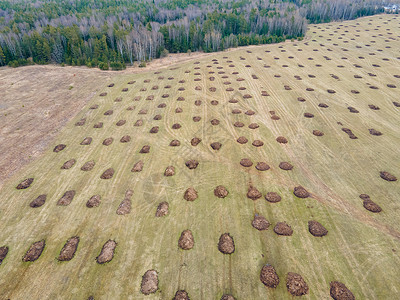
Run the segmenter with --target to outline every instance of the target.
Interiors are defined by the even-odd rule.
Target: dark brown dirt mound
[[[156,107],[161,108],[165,108],[167,106],[166,103],[161,103]]]
[[[225,198],[229,193],[228,191],[224,186],[220,185],[218,186],[214,189],[214,195],[218,197],[219,198]]]
[[[348,108],[348,110],[352,113],[359,113],[359,111],[355,108],[350,106],[346,108]]]
[[[126,120],[119,120],[116,124],[116,126],[123,126],[126,122]]]
[[[222,146],[222,144],[218,142],[214,142],[210,144],[211,148],[215,150],[220,150],[220,149]]]
[[[155,134],[153,133],[158,133],[159,129],[159,126],[155,126],[151,128],[149,132]]]
[[[168,202],[164,202],[166,201],[159,203],[158,207],[157,208],[155,216],[158,217],[162,217],[168,214],[169,205]]]
[[[34,179],[35,178],[27,178],[17,185],[16,189],[24,189],[29,188],[32,183],[33,183]]]
[[[296,99],[300,102],[305,102],[306,101],[303,97],[299,97]]]
[[[251,123],[251,125],[250,123],[248,127],[251,129],[255,129],[259,128],[259,125],[256,123]]]
[[[68,206],[72,201],[75,195],[75,190],[70,190],[66,192],[65,192],[63,196],[58,200],[57,205],[62,206]]]
[[[175,113],[182,113],[183,111],[183,109],[178,107],[178,108],[175,109]]]
[[[250,116],[255,114],[255,111],[251,110],[247,110],[245,113],[245,114]]]
[[[90,145],[92,141],[92,138],[91,137],[87,137],[79,144],[82,145]]]
[[[234,125],[236,127],[243,127],[244,125],[244,123],[240,122],[235,122]]]
[[[307,294],[309,289],[307,284],[302,277],[302,276],[296,273],[289,272],[287,275],[286,284],[286,285],[288,292],[294,296],[301,296]]]
[[[238,109],[233,109],[232,112],[232,114],[241,114],[242,111]]]
[[[34,243],[31,246],[23,258],[23,261],[26,262],[31,262],[35,261],[39,258],[43,251],[45,246],[45,240],[41,240]]]
[[[34,208],[41,207],[45,202],[47,198],[47,195],[45,194],[41,194],[43,195],[40,195],[29,204],[30,206],[30,207]]]
[[[172,125],[172,129],[180,129],[182,126],[178,123]]]
[[[193,248],[194,244],[194,239],[193,235],[191,231],[187,229],[182,232],[178,242],[178,247],[184,250],[189,250]]]
[[[103,126],[103,122],[99,122],[95,124],[94,124],[93,128],[97,128],[96,129],[104,127]]]
[[[294,192],[293,192],[296,197],[301,198],[307,198],[311,195],[310,194],[305,188],[301,186],[298,186],[294,188]]]
[[[276,288],[280,282],[279,277],[276,272],[274,267],[268,264],[262,267],[260,274],[260,279],[263,284],[268,287],[272,288]]]
[[[99,96],[102,96],[103,97],[107,95],[107,92],[103,92],[102,94],[101,92]]]
[[[278,222],[274,228],[274,232],[279,235],[287,236],[291,236],[293,233],[293,231],[290,225],[289,225],[285,222]]]
[[[259,190],[253,186],[249,186],[247,194],[247,197],[253,200],[256,200],[262,197],[261,191],[260,193]]]
[[[94,160],[93,160],[86,162],[81,168],[82,171],[90,171],[94,168],[95,164]]]
[[[146,295],[148,295],[152,293],[155,293],[158,289],[158,282],[159,284],[158,277],[158,273],[154,270],[148,270],[142,277],[141,288],[141,292]]]
[[[180,141],[178,140],[172,140],[169,145],[170,146],[177,147],[175,146],[180,146]]]
[[[185,101],[185,98],[181,96],[180,95],[177,99],[177,101]]]
[[[252,144],[252,145],[256,147],[260,147],[264,145],[264,143],[260,140],[254,140]]]
[[[172,166],[168,166],[165,171],[164,174],[164,176],[173,176],[175,173],[175,168]]]
[[[216,105],[220,104],[219,103],[218,101],[214,100],[213,99],[210,103],[215,106]]]
[[[160,115],[155,115],[153,119],[156,120],[161,120],[162,118],[162,116]]]
[[[242,158],[244,159],[241,159],[240,164],[245,167],[250,167],[254,164],[253,163],[250,159],[246,158]]]
[[[150,146],[148,145],[144,145],[140,151],[138,152],[144,154],[146,153],[149,153],[150,151]]]
[[[308,118],[312,118],[315,116],[311,113],[304,113],[304,117]]]
[[[355,298],[353,294],[346,286],[346,285],[340,282],[334,281],[335,282],[330,282],[330,294],[333,299],[338,300],[355,300]]]
[[[308,227],[309,231],[313,236],[320,237],[327,235],[328,231],[325,227],[318,222],[313,220],[312,220],[308,222]]]
[[[131,190],[127,190],[125,194],[125,198],[124,199],[120,204],[116,212],[118,215],[122,215],[129,214],[131,210],[131,198],[133,194],[133,191]]]
[[[280,202],[281,200],[281,196],[279,195],[275,192],[269,192],[265,195],[265,199],[269,202],[274,203]]]
[[[291,163],[286,162],[282,162],[279,164],[279,168],[281,168],[283,170],[291,170],[293,169],[293,165],[289,164]]]
[[[193,117],[193,119],[194,122],[198,122],[202,119],[201,118],[200,116],[197,116]]]
[[[183,290],[178,290],[180,291],[177,291],[173,299],[174,300],[190,300],[190,299],[187,292]]]
[[[99,105],[95,104],[90,107],[88,108],[91,109],[98,109]]]
[[[190,169],[196,169],[199,164],[199,162],[195,160],[189,160],[185,162],[185,165]]]
[[[110,169],[105,170],[101,176],[99,177],[102,179],[111,179],[113,177],[114,173],[115,172],[113,168],[108,168]]]
[[[392,84],[387,84],[387,87],[392,88],[396,88],[396,85]]]
[[[75,123],[75,126],[81,126],[85,125],[86,121],[86,118],[82,118],[81,120]]]
[[[370,134],[376,136],[380,136],[383,134],[379,131],[374,129],[368,129]]]
[[[321,103],[317,105],[322,108],[327,108],[330,106],[324,103]]]
[[[101,251],[98,257],[96,258],[97,262],[97,263],[102,264],[110,262],[113,258],[115,249],[117,245],[117,243],[116,242],[112,240],[108,240],[103,246]]]
[[[246,144],[248,141],[249,140],[245,137],[242,136],[238,138],[237,141],[238,143],[242,144]]]
[[[342,132],[343,131],[348,134],[349,138],[352,139],[358,139],[357,136],[355,136],[353,132],[351,132],[353,131],[347,128],[342,128]]]
[[[316,136],[323,136],[324,134],[322,131],[318,130],[313,130],[313,134]]]
[[[267,230],[270,225],[270,224],[263,216],[255,214],[254,219],[252,221],[252,226],[258,230],[260,231],[265,230]]]
[[[328,89],[327,92],[332,94],[335,93],[336,93],[336,91],[332,89]]]
[[[395,107],[400,107],[400,102],[399,102],[394,101],[392,102]]]
[[[193,201],[197,199],[198,198],[198,194],[196,190],[192,187],[190,187],[185,191],[184,195],[184,199],[188,201]]]
[[[70,261],[74,256],[78,246],[79,242],[79,237],[75,236],[68,239],[68,240],[63,247],[59,255],[58,260],[61,261]]]
[[[141,109],[138,114],[141,115],[147,114],[147,109]]]
[[[141,159],[140,161],[136,162],[131,170],[131,172],[141,172],[143,169],[144,163]]]
[[[378,213],[382,211],[381,207],[371,200],[368,195],[364,194],[363,194],[359,197],[363,199],[363,204],[364,208],[374,213]],[[364,196],[366,197],[361,197]]]
[[[194,138],[192,138],[191,143],[192,146],[197,146],[201,141],[201,139],[196,137]]]
[[[235,249],[235,247],[233,237],[231,237],[229,233],[225,233],[221,235],[219,240],[218,247],[219,251],[224,254],[230,254],[234,253]]]
[[[0,247],[0,265],[1,265],[3,261],[6,257],[8,253],[9,248],[6,246],[2,246],[4,247]]]
[[[221,298],[220,300],[236,300],[233,296],[228,294],[224,294]]]
[[[213,125],[217,125],[221,122],[217,119],[213,119],[212,121],[211,119],[211,124]]]
[[[380,173],[380,177],[385,180],[390,181],[397,181],[397,180],[396,176],[393,175],[386,171],[381,171]]]
[[[99,195],[94,195],[87,201],[86,206],[89,208],[98,207],[100,205],[101,201],[101,196]]]
[[[103,114],[106,115],[112,115],[113,114],[113,110],[108,110]]]
[[[270,169],[270,166],[265,162],[258,162],[255,167],[258,171],[265,171]]]
[[[143,120],[142,119],[139,119],[135,122],[134,126],[138,127],[143,125]]]
[[[196,106],[200,106],[202,103],[202,101],[200,100],[196,100],[195,103]]]
[[[103,145],[108,146],[113,142],[113,138],[109,137],[111,138],[107,138],[103,141]]]
[[[379,107],[372,104],[369,104],[368,107],[373,110],[380,110],[380,108]]]
[[[61,151],[66,148],[66,145],[64,144],[60,144],[56,146],[55,147],[53,150],[53,152],[57,153]]]
[[[281,136],[278,136],[276,139],[277,142],[279,143],[283,143],[284,144],[288,143],[288,141],[285,137]]]

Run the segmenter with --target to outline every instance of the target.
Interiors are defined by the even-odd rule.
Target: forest
[[[189,53],[195,51],[213,52],[240,46],[274,43],[290,39],[302,39],[306,32],[308,23],[319,23],[337,20],[347,20],[383,12],[382,2],[373,0],[336,0],[332,1],[318,0],[188,0],[52,0],[48,1],[38,0],[2,0],[0,4],[0,66],[7,65],[13,67],[31,64],[47,64],[52,63],[64,65],[95,67],[105,70],[121,70],[136,63],[139,67],[146,66],[146,61],[166,56],[170,53]]]

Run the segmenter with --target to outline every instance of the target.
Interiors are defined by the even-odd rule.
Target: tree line
[[[144,66],[146,61],[173,53],[196,51],[212,52],[240,46],[274,43],[290,39],[300,39],[305,35],[308,22],[316,23],[351,19],[383,12],[383,7],[376,0],[336,0],[332,1],[316,0],[238,0],[140,0],[136,1],[124,0],[53,0],[42,2],[38,0],[2,0],[0,4],[0,64],[15,67],[28,64],[46,64],[51,63],[95,67],[105,70],[110,69],[119,70],[138,62],[139,66]]]

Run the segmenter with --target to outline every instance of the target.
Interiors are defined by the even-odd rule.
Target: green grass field
[[[237,299],[293,299],[286,287],[287,272],[299,273],[310,287],[305,299],[329,299],[330,281],[342,281],[358,299],[394,299],[400,290],[399,274],[400,228],[399,181],[391,182],[380,179],[380,170],[400,177],[400,109],[391,102],[399,101],[400,76],[400,18],[392,15],[382,15],[340,23],[311,25],[305,41],[236,49],[177,65],[154,72],[135,74],[117,73],[111,82],[116,86],[101,89],[108,95],[95,97],[62,131],[45,154],[8,180],[0,192],[0,246],[9,246],[9,253],[0,266],[0,299],[87,299],[90,295],[97,299],[172,299],[178,290],[186,290],[191,299],[220,299],[223,294],[231,294]],[[140,291],[142,276],[149,268],[158,271],[158,292],[145,296]],[[265,287],[259,279],[261,268],[268,263],[275,267],[281,281],[276,289]],[[65,242],[72,236],[80,236],[80,243],[72,261],[59,262],[57,258]],[[101,265],[95,261],[103,245],[110,238],[118,243],[112,262]],[[283,199],[277,203],[267,202],[263,197],[254,201],[245,196],[251,184],[264,194],[276,191]],[[23,262],[22,258],[33,242],[46,239],[44,251],[35,262]],[[234,238],[236,251],[229,256],[218,251],[219,237],[226,231]],[[184,229],[191,229],[195,242],[193,250],[178,249],[178,239]],[[116,211],[128,189],[133,190],[131,213],[117,216]],[[318,220],[329,232],[325,237],[315,237],[308,232],[309,220]],[[267,231],[258,231],[250,225],[256,213],[264,216],[271,224]],[[365,193],[383,209],[379,214],[365,209],[359,195]],[[293,229],[293,236],[278,236],[273,230],[276,223],[285,220]],[[69,206],[57,206],[57,201],[67,190],[76,190],[76,195]],[[302,200],[293,195],[293,188],[301,184],[313,195]],[[188,187],[195,187],[199,197],[193,202],[184,201],[183,194]],[[154,216],[161,201],[169,202],[169,214],[159,218]],[[47,194],[47,200],[42,207],[32,208],[28,204],[40,194]],[[94,194],[102,195],[100,207],[86,208],[86,202]],[[219,185],[227,187],[229,194],[224,200],[214,196],[214,188]],[[27,177],[34,177],[34,183],[27,189],[17,190],[16,186]],[[85,172],[79,168],[90,159],[96,161],[93,170]],[[115,174],[110,180],[99,179],[107,168],[114,168]],[[200,165],[191,171],[184,164],[189,159],[196,159]],[[280,170],[279,162],[289,161],[294,167],[291,171]],[[259,172],[254,166],[263,160],[272,168]],[[144,161],[143,172],[130,172],[138,160]],[[70,159],[76,159],[76,165],[63,171],[60,166]],[[254,164],[250,169],[240,165],[241,158],[250,158]],[[175,175],[167,178],[163,172],[170,165],[175,166]],[[222,148],[217,152],[210,147],[211,142],[221,142]],[[342,127],[351,129],[358,139],[350,139]],[[60,143],[68,146],[56,154],[52,149]],[[86,136],[94,138],[90,145],[79,145]],[[203,140],[195,148],[190,141],[194,136]],[[149,154],[138,153],[144,145],[151,145]],[[121,144],[120,137],[130,134],[131,142]],[[275,139],[279,136],[287,137],[288,144],[280,144]],[[107,147],[101,144],[109,136],[115,141]],[[180,140],[180,147],[168,146],[172,139]],[[248,143],[240,144],[236,141],[239,136],[247,137]],[[263,147],[253,147],[253,140],[263,140]],[[369,134],[371,128],[382,132],[381,137]],[[74,126],[82,118],[87,118],[84,126]],[[148,133],[153,126],[159,126],[159,133]],[[323,131],[323,136],[313,136],[313,130]],[[356,108],[360,113],[349,113],[348,106]],[[143,119],[143,126],[133,126],[138,119]],[[249,123],[257,123],[260,127],[250,130]],[[124,126],[116,126],[118,120],[127,120]],[[103,128],[92,128],[98,122],[104,122]],[[244,127],[234,127],[236,121],[244,122]],[[211,119],[219,119],[219,125],[211,125]],[[179,129],[171,129],[176,122],[183,126]],[[305,118],[303,113],[312,113],[314,118]],[[270,111],[281,118],[273,121]],[[201,116],[199,123],[192,120],[193,116]],[[241,114],[232,114],[233,109],[241,109]],[[111,109],[113,114],[105,117],[104,112]],[[379,110],[369,109],[370,104],[378,106]],[[157,108],[160,103],[166,103],[166,108]],[[244,114],[249,110],[256,111],[254,115]],[[327,108],[318,107],[320,103],[328,104]],[[161,120],[152,119],[158,114],[162,116]],[[88,109],[96,103],[99,109]],[[148,114],[138,114],[143,108]],[[270,96],[261,96],[265,90]],[[154,100],[145,100],[151,94]]]

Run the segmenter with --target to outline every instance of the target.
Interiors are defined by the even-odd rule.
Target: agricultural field
[[[41,155],[7,179],[0,191],[0,248],[0,299],[178,299],[293,299],[295,295],[307,299],[391,299],[399,293],[400,231],[399,177],[400,171],[400,18],[396,15],[378,15],[346,22],[311,25],[304,40],[271,45],[253,46],[219,53],[136,74],[125,71],[92,83],[96,95],[83,104],[77,115],[58,132]]]

